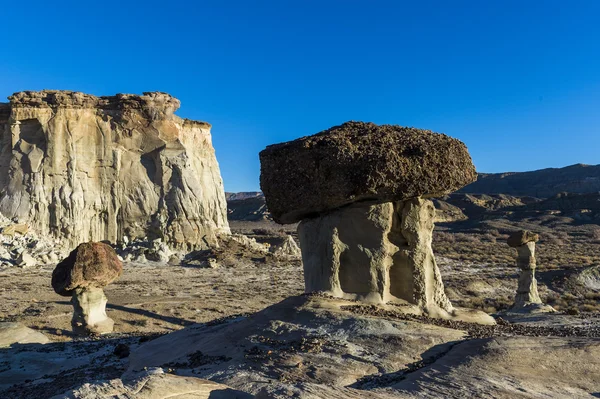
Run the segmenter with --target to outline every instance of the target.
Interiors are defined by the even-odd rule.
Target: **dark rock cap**
[[[106,244],[97,242],[81,243],[77,248],[70,253],[69,256],[59,263],[54,270],[52,276],[52,286],[56,293],[63,296],[71,296],[74,290],[78,288],[95,287],[101,288],[106,286],[117,278],[123,273],[122,264],[113,248]]]
[[[415,128],[360,122],[348,122],[320,133],[288,142],[269,146],[260,153],[261,169],[261,187],[266,199],[267,207],[277,223],[293,223],[359,201],[370,201],[381,203],[420,197],[440,196],[454,191],[476,180],[476,171],[466,147],[462,142],[449,136]]]
[[[511,247],[518,247],[526,244],[530,242],[537,242],[539,239],[539,235],[530,231],[525,230],[521,230],[511,234],[507,240],[507,244]]]

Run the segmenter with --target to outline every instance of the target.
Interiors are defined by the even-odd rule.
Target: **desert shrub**
[[[580,306],[580,310],[584,312],[596,312],[600,311],[600,305],[596,304],[582,304],[584,305]]]

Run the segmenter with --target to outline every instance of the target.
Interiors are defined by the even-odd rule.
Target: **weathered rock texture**
[[[0,348],[8,347],[16,343],[20,344],[37,343],[44,344],[50,342],[50,341],[45,335],[40,332],[27,327],[21,323],[13,322],[0,322]]]
[[[426,310],[429,314],[438,316],[442,312],[451,313],[453,309],[445,294],[442,280],[431,246],[435,208],[430,200],[416,199],[410,201],[370,205],[358,203],[318,217],[304,220],[300,224],[298,230],[302,250],[306,292],[325,292],[334,296],[380,303],[396,298],[404,300]]]
[[[161,238],[172,247],[188,249],[208,246],[215,243],[217,235],[229,232],[226,216],[226,205],[222,181],[212,145],[209,124],[179,118],[173,114],[180,102],[168,94],[156,92],[134,95],[120,94],[108,97],[97,97],[77,92],[59,91],[26,92],[14,93],[9,104],[0,104],[0,213],[20,223],[26,222],[41,234],[54,236],[72,248],[81,242],[107,240],[120,243],[125,236],[131,239],[147,237],[151,239]]]
[[[72,321],[73,332],[84,335],[92,333],[97,334],[113,332],[114,321],[106,315],[106,306],[107,300],[102,288],[109,284],[122,274],[122,263],[118,258],[114,250],[106,244],[90,242],[81,244],[64,260],[57,265],[52,276],[52,285],[56,293],[65,296],[72,296],[71,300],[74,310]]]
[[[391,202],[419,197],[431,197],[444,195],[476,180],[476,172],[466,147],[461,141],[445,135],[419,129],[360,122],[348,122],[312,136],[301,138],[294,141],[269,146],[260,153],[261,167],[261,189],[265,195],[268,208],[277,223],[293,223],[357,201]]]
[[[370,123],[350,122],[313,136],[269,147],[261,153],[261,185],[275,221],[282,223],[303,219],[298,228],[304,271],[306,292],[324,292],[334,296],[375,303],[400,302],[404,310],[414,313],[425,313],[434,317],[450,318],[457,315],[446,295],[432,249],[432,235],[436,213],[433,203],[427,197],[454,190],[474,180],[475,171],[466,147],[460,141],[432,132],[393,126],[378,126]],[[466,315],[462,317],[485,323],[494,323],[487,315]]]
[[[542,303],[538,293],[537,282],[535,276],[536,263],[535,254],[535,244],[539,239],[538,235],[529,231],[521,230],[510,235],[507,241],[508,245],[517,249],[517,265],[520,270],[517,292],[515,297],[515,301],[512,309],[516,310],[527,307],[531,305],[541,305]]]

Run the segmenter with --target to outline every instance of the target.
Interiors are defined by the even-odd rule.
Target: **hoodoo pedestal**
[[[507,241],[508,245],[517,250],[517,266],[520,270],[517,290],[513,307],[509,310],[513,311],[530,310],[555,311],[550,305],[544,305],[539,296],[535,274],[536,266],[535,249],[536,243],[539,239],[539,235],[522,229],[510,235]]]
[[[261,165],[261,186],[269,209],[275,221],[282,223],[300,222],[298,229],[303,260],[306,292],[324,292],[334,296],[381,304],[391,302],[407,305],[411,312],[446,318],[456,317],[458,313],[445,295],[444,287],[431,245],[435,214],[433,203],[428,198],[452,192],[476,179],[475,169],[464,143],[445,135],[418,129],[358,122],[349,122],[315,135],[268,147],[260,153]],[[464,319],[493,323],[488,315],[471,312]]]

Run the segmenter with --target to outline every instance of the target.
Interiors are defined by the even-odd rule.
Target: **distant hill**
[[[261,197],[263,196],[262,192],[236,192],[238,193],[225,192],[226,199],[227,201],[238,200],[242,200],[250,198]]]
[[[552,197],[562,192],[575,193],[591,193],[600,191],[600,165],[594,165],[577,164],[561,168],[550,168],[526,172],[514,172],[490,174],[480,173],[477,181],[461,189],[458,193],[481,194],[503,194],[515,196],[528,196],[540,198],[547,198]]]

